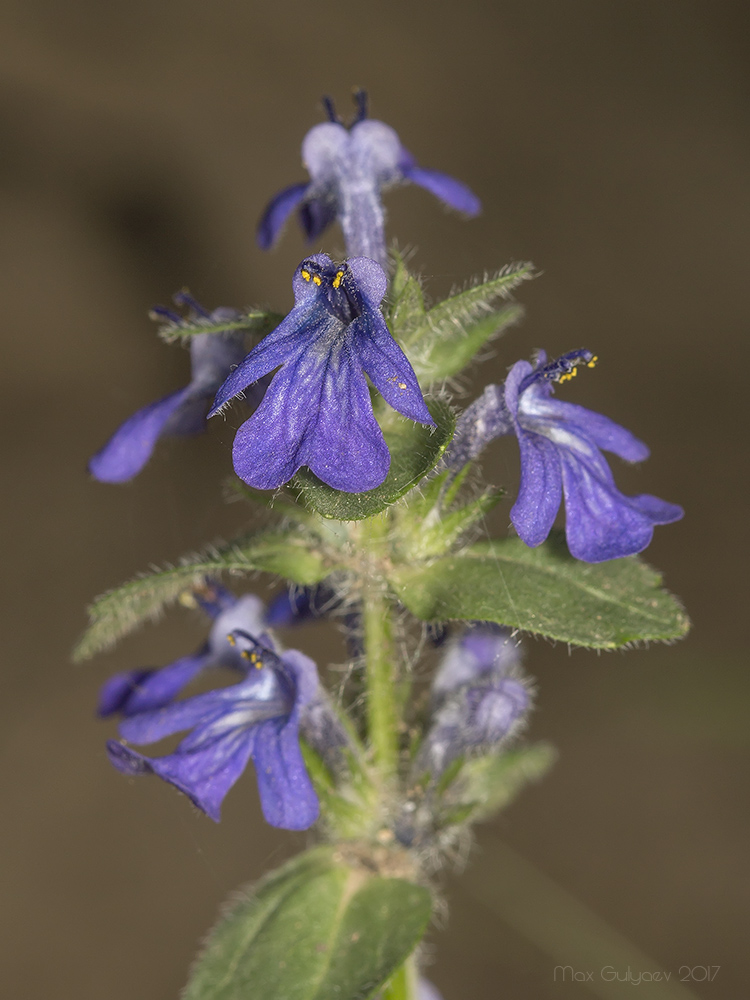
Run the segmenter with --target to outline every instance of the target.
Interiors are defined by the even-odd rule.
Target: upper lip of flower
[[[411,153],[403,147],[397,134],[389,125],[367,117],[367,99],[364,90],[355,94],[357,112],[353,120],[346,125],[337,114],[331,98],[323,98],[329,121],[314,126],[307,134],[302,143],[303,162],[310,175],[310,183],[298,183],[279,192],[269,203],[258,225],[257,240],[262,249],[269,249],[277,239],[287,219],[295,209],[299,210],[301,224],[310,242],[318,238],[331,222],[338,218],[344,232],[347,256],[369,256],[385,267],[386,257],[383,209],[380,196],[382,188],[399,183],[413,183],[429,191],[449,206],[469,216],[477,215],[482,207],[479,200],[464,184],[440,172],[419,167]]]

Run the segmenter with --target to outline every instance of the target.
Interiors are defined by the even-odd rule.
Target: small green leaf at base
[[[450,407],[441,400],[429,400],[428,407],[437,427],[432,428],[401,418],[397,421],[389,419],[385,436],[391,455],[391,463],[387,477],[381,486],[363,493],[348,493],[336,490],[321,481],[308,469],[301,470],[292,481],[292,485],[298,492],[298,500],[325,517],[345,521],[361,520],[378,513],[395,502],[419,482],[439,461],[452,438],[455,427],[455,417]]]
[[[576,560],[568,553],[562,533],[553,533],[545,544],[531,549],[517,538],[474,545],[463,552],[418,565],[396,567],[390,581],[398,598],[416,617],[424,621],[467,620],[490,621],[571,644],[598,649],[613,649],[639,641],[669,641],[686,635],[690,622],[677,600],[660,587],[661,576],[635,556],[592,565]]]
[[[397,878],[385,878],[345,864],[331,848],[320,847],[300,856],[260,883],[256,890],[234,906],[211,933],[206,948],[195,964],[183,1000],[365,1000],[375,994],[415,948],[424,933],[431,915],[431,896],[425,888]]]

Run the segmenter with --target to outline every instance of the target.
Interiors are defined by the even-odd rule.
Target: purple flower
[[[478,622],[467,626],[457,638],[450,640],[434,678],[431,687],[434,702],[440,703],[450,694],[464,685],[476,681],[492,671],[503,676],[512,673],[521,662],[521,647],[508,630],[492,623]]]
[[[474,623],[456,640],[452,640],[434,679],[432,692],[434,705],[432,723],[415,761],[414,771],[417,775],[427,770],[435,777],[439,776],[453,760],[472,749],[481,748],[487,753],[496,752],[518,729],[531,706],[531,695],[519,672],[520,652],[507,631],[489,623]]]
[[[521,479],[518,497],[511,511],[511,520],[522,541],[535,548],[547,538],[564,496],[566,513],[566,535],[570,554],[583,561],[594,563],[639,553],[651,542],[654,525],[673,522],[684,516],[682,508],[650,495],[625,496],[617,489],[610,469],[600,449],[607,450],[630,462],[642,461],[650,455],[647,446],[623,428],[603,416],[582,407],[554,399],[554,383],[570,380],[581,366],[594,367],[596,359],[589,350],[568,353],[547,365],[545,352],[540,352],[534,365],[522,360],[513,365],[503,386],[490,385],[460,418],[447,463],[458,469],[477,456],[490,439],[515,432],[521,452]]]
[[[181,693],[184,688],[202,672],[213,667],[225,667],[246,673],[246,664],[238,648],[226,638],[234,629],[241,629],[253,635],[262,636],[266,646],[272,642],[264,633],[266,624],[263,601],[249,593],[238,598],[216,583],[192,593],[197,602],[214,621],[207,641],[196,653],[182,658],[160,669],[138,669],[117,674],[104,683],[100,692],[98,714],[103,717],[118,714],[128,717],[165,706]]]
[[[89,462],[89,471],[99,482],[120,483],[133,478],[147,463],[159,438],[163,435],[189,435],[203,431],[208,407],[217,389],[234,365],[241,361],[245,353],[243,333],[197,334],[190,337],[191,379],[187,386],[139,410],[123,423],[107,443]],[[234,320],[239,314],[236,310],[221,307],[209,314],[185,292],[175,296],[176,303],[188,306],[193,315],[214,323]],[[181,316],[160,308],[153,312],[169,319],[178,327],[183,321]]]
[[[365,372],[392,408],[411,419],[434,427],[410,363],[390,334],[378,307],[386,291],[386,277],[381,267],[369,258],[354,258],[337,267],[324,253],[303,260],[292,279],[296,304],[279,326],[256,346],[220,387],[210,414],[214,414],[253,383],[280,366],[254,415],[241,426],[234,440],[233,457],[235,472],[248,484],[259,489],[273,489],[288,481],[301,466],[308,466],[324,483],[347,492],[364,492],[382,484],[390,466],[390,454],[373,412]]]
[[[318,800],[306,770],[299,745],[299,731],[302,712],[317,699],[319,686],[315,664],[300,652],[291,650],[278,655],[243,631],[236,630],[231,634],[247,670],[240,683],[127,717],[120,723],[120,734],[129,743],[148,744],[182,731],[190,730],[173,753],[151,759],[116,741],[108,741],[109,758],[115,767],[129,775],[153,773],[176,786],[213,820],[219,821],[222,800],[244,770],[250,758],[254,761],[262,809],[267,822],[276,827],[298,830],[309,828],[319,816]]]
[[[347,128],[337,115],[330,99],[323,99],[330,121],[311,128],[302,143],[302,160],[310,176],[309,183],[297,184],[283,190],[269,203],[259,224],[257,238],[261,249],[269,249],[276,240],[289,215],[298,207],[301,225],[309,241],[314,241],[337,218],[344,232],[347,256],[367,256],[386,266],[384,214],[380,193],[384,188],[401,183],[414,183],[429,191],[449,206],[471,216],[477,215],[481,207],[479,200],[465,185],[444,174],[419,167],[412,156],[402,145],[395,131],[384,123],[367,118],[367,97],[363,90],[355,95],[359,113]]]

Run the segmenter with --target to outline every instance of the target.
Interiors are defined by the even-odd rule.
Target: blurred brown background
[[[217,483],[230,469],[231,424],[218,421],[200,441],[167,443],[133,485],[115,489],[88,481],[85,460],[132,410],[184,383],[188,358],[158,342],[145,311],[185,284],[206,304],[289,306],[291,272],[306,250],[292,226],[276,252],[265,256],[254,245],[254,223],[269,196],[302,177],[299,142],[320,117],[319,97],[330,92],[345,112],[353,84],[369,88],[373,115],[392,124],[420,162],[469,182],[485,203],[483,217],[467,224],[415,188],[389,195],[389,233],[411,247],[432,295],[513,259],[533,259],[545,275],[521,290],[527,322],[509,333],[477,380],[499,379],[507,366],[542,345],[554,353],[585,345],[599,353],[601,366],[566,389],[566,397],[602,410],[650,442],[653,458],[640,469],[615,468],[619,485],[685,504],[685,521],[659,530],[648,555],[694,616],[694,633],[681,645],[603,656],[529,641],[527,663],[541,690],[531,735],[555,741],[562,755],[554,772],[481,833],[475,866],[489,865],[492,838],[501,837],[676,976],[679,965],[721,965],[715,981],[692,987],[703,998],[747,996],[747,646],[745,441],[738,410],[746,392],[748,178],[747,5],[683,0],[414,3],[280,3],[6,0],[0,11],[0,167],[4,585],[2,903],[2,991],[12,1000],[167,1000],[177,995],[196,945],[228,891],[277,863],[304,842],[263,826],[249,774],[230,795],[218,828],[156,780],[131,783],[109,768],[103,746],[115,728],[92,717],[98,684],[114,669],[166,662],[197,644],[201,627],[181,611],[89,665],[72,668],[68,658],[91,596],[141,570],[241,528],[248,512],[221,502]],[[452,879],[450,922],[432,936],[432,977],[449,1000],[591,996],[584,986],[552,982],[555,961],[472,897],[460,879]],[[512,486],[518,457],[511,443],[493,453],[492,479]],[[324,661],[343,656],[336,641],[321,646],[320,631],[297,639]],[[339,249],[338,229],[323,247]]]

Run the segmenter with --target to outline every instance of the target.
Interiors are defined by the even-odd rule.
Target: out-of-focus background
[[[545,274],[520,292],[528,319],[507,335],[473,384],[501,378],[506,367],[539,346],[554,354],[585,345],[600,354],[601,366],[564,389],[567,398],[604,411],[650,442],[653,457],[639,469],[615,468],[620,486],[685,504],[685,521],[658,530],[648,554],[694,617],[694,633],[682,644],[603,656],[529,640],[526,663],[541,692],[530,735],[556,743],[561,759],[553,772],[480,833],[474,869],[493,879],[494,844],[499,838],[643,950],[656,968],[721,966],[711,983],[686,982],[700,998],[735,998],[746,994],[748,681],[745,443],[738,412],[746,390],[749,185],[747,6],[719,0],[481,2],[278,3],[6,0],[0,11],[1,424],[4,436],[2,746],[2,974],[4,995],[25,1000],[159,1000],[177,996],[194,950],[228,891],[281,861],[305,841],[263,826],[251,773],[232,791],[218,827],[156,779],[129,782],[107,764],[103,743],[115,727],[93,719],[97,687],[115,669],[164,663],[196,647],[201,625],[182,610],[123,643],[113,655],[73,668],[68,652],[84,625],[83,607],[94,595],[141,570],[243,528],[250,513],[221,501],[219,482],[230,470],[231,424],[219,420],[201,440],[163,443],[146,471],[131,485],[113,489],[87,479],[85,461],[133,410],[185,383],[188,356],[157,341],[146,310],[186,284],[205,304],[290,306],[290,275],[306,250],[294,225],[271,255],[255,248],[254,225],[269,196],[303,177],[298,148],[328,92],[348,114],[351,87],[368,87],[373,115],[392,124],[419,161],[469,182],[485,203],[482,218],[467,223],[415,187],[388,195],[389,233],[410,248],[432,296],[513,259],[533,259]],[[431,976],[449,1000],[591,997],[586,984],[553,982],[554,958],[475,896],[460,876],[446,882],[451,917],[430,935]],[[310,628],[294,640],[326,663],[343,657],[339,643]],[[517,457],[511,441],[486,463],[490,479],[513,487]],[[341,249],[337,229],[314,249]]]

